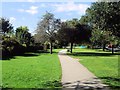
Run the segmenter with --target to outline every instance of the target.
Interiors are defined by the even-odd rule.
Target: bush
[[[25,47],[19,44],[20,43],[15,40],[16,39],[10,38],[5,38],[2,43],[2,59],[6,59],[4,58],[8,59],[9,57],[13,57],[12,56],[21,54],[25,52]]]
[[[27,52],[34,52],[39,50],[43,50],[43,46],[39,46],[35,45],[37,46],[28,46],[26,49]]]
[[[10,51],[6,48],[4,47],[2,47],[2,60],[7,59],[10,57],[11,57]]]
[[[14,45],[14,47],[11,52],[12,55],[19,55],[25,53],[26,49],[26,47],[19,44],[15,44],[17,45]]]
[[[43,46],[36,45],[34,46],[26,46],[25,44],[21,45],[17,40],[13,38],[6,37],[3,39],[2,46],[2,60],[7,59],[16,55],[21,55],[25,53],[26,52],[35,52],[39,50],[43,50]]]

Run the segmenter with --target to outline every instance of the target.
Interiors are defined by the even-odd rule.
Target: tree
[[[59,31],[59,35],[62,35],[60,37],[64,36],[62,37],[64,37],[63,41],[69,42],[71,44],[70,47],[71,50],[70,50],[72,54],[73,43],[75,43],[76,39],[75,41],[76,37],[75,37],[77,34],[77,30],[74,28],[64,28]],[[62,39],[62,38],[61,37],[61,39]]]
[[[120,2],[96,2],[94,3],[93,3],[91,7],[86,10],[86,15],[88,18],[89,22],[93,27],[97,27],[101,30],[111,31],[113,35],[120,37],[120,28],[119,30],[120,24]]]
[[[106,45],[107,44],[108,44],[113,36],[111,33],[111,32],[103,30],[96,29],[94,28],[92,32],[91,42],[93,43],[93,46],[101,46],[99,47],[103,46],[103,51],[105,51]]]
[[[16,29],[16,34],[15,32],[16,37],[20,44],[26,44],[28,46],[30,44],[31,38],[32,38],[31,33],[28,32],[28,30],[29,30],[27,26],[21,26],[17,28]]]
[[[13,30],[13,26],[12,25],[9,21],[8,19],[4,18],[0,18],[0,32],[2,35],[3,33],[5,37],[5,34],[12,31]]]
[[[89,26],[88,28],[88,25],[82,25],[77,21],[79,20],[72,20],[74,21],[69,21],[62,23],[61,28],[58,33],[60,38],[61,38],[61,40],[68,42],[71,44],[70,47],[71,50],[69,51],[72,53],[73,44],[75,43],[79,43],[88,42],[91,35],[91,31]]]
[[[96,42],[100,44],[102,43],[103,45],[103,51],[104,49],[106,44],[112,42],[114,41],[112,41],[114,37],[120,38],[120,28],[119,30],[120,24],[120,2],[109,2],[110,1],[108,0],[108,2],[105,2],[104,0],[100,0],[103,2],[96,2],[91,5],[91,7],[86,10],[86,12],[85,17],[84,15],[81,19],[81,22],[89,24],[93,29],[92,32],[92,37],[91,39],[95,44]],[[113,48],[112,51],[114,51]]]
[[[42,38],[42,41],[49,41],[50,43],[50,52],[52,55],[52,44],[55,40],[56,34],[59,29],[60,29],[60,25],[61,25],[60,19],[56,19],[52,13],[46,12],[45,16],[44,14],[43,17],[40,21],[37,26],[37,31],[36,29],[37,35],[37,40],[39,38],[40,41]]]
[[[89,25],[88,19],[89,21],[89,19],[87,15],[83,15],[83,17],[82,15],[79,21],[81,24]]]

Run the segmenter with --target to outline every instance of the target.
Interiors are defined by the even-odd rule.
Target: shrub
[[[19,44],[14,38],[4,38],[2,44],[2,59],[6,59],[5,58],[7,59],[12,56],[21,54],[25,52],[25,47],[21,45],[20,46],[20,42]]]
[[[25,53],[26,52],[35,52],[39,50],[43,50],[43,46],[36,45],[34,46],[26,46],[25,44],[21,45],[17,40],[13,38],[5,37],[4,39],[3,37],[2,48],[2,60],[7,59],[13,56],[17,55],[21,55]]]
[[[2,60],[7,59],[11,56],[10,52],[7,48],[3,47],[2,48]]]
[[[34,52],[39,50],[43,50],[43,46],[39,46],[35,45],[36,46],[29,46],[25,49],[28,49],[25,51],[30,52]]]

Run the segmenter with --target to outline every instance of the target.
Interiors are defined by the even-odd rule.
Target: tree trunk
[[[114,45],[112,45],[112,54],[114,54]]]
[[[71,48],[70,52],[72,53],[73,43],[71,41],[71,43],[70,50]]]
[[[52,42],[50,42],[50,54],[52,54]]]
[[[47,46],[48,45],[44,44],[44,50],[47,51]]]
[[[103,51],[105,51],[105,48],[106,44],[104,42],[103,44]]]

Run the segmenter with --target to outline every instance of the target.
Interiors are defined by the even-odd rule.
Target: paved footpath
[[[92,73],[85,67],[81,64],[78,61],[78,60],[71,57],[67,55],[66,54],[66,50],[61,50],[58,54],[59,59],[60,59],[62,70],[62,80],[61,80],[63,87],[63,89],[69,88],[70,90],[70,88],[74,90],[74,89],[76,90],[80,90],[93,89],[98,90],[96,89],[109,90],[111,89],[108,89],[107,85],[101,83],[101,81]]]

